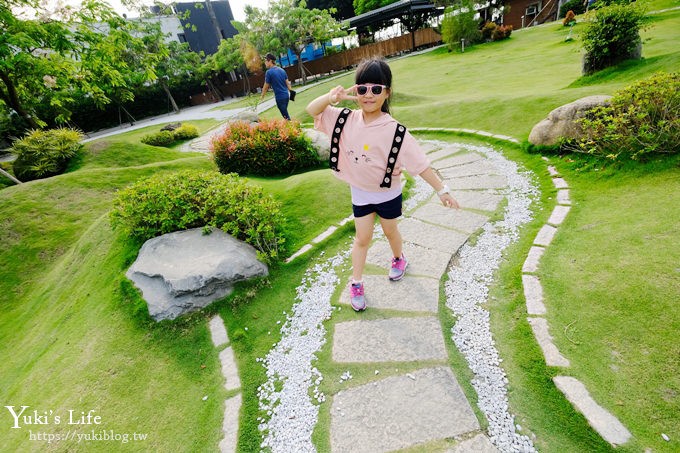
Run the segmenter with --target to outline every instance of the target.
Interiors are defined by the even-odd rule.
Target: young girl
[[[416,140],[389,115],[389,102],[392,92],[392,73],[386,62],[380,59],[370,59],[361,63],[357,69],[355,79],[356,84],[348,89],[338,86],[312,101],[305,110],[315,118],[315,128],[331,136],[331,150],[330,163],[336,176],[350,184],[356,235],[352,251],[353,274],[350,291],[350,303],[355,311],[365,310],[366,306],[362,277],[368,250],[372,237],[376,214],[393,253],[389,277],[390,281],[399,281],[403,276],[408,263],[402,252],[402,238],[398,228],[398,219],[402,214],[401,171],[405,167],[410,174],[422,177],[437,193],[444,206],[459,208],[458,202],[450,195],[448,187],[441,182]],[[344,109],[333,107],[343,100],[352,100],[358,103],[360,110]]]

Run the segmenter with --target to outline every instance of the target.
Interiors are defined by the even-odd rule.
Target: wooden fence
[[[415,48],[429,47],[441,43],[441,36],[431,28],[417,30],[414,35],[408,34],[382,41],[358,47],[303,63],[308,77],[328,74],[339,71],[351,69],[365,59],[373,57],[387,57],[413,50],[415,41]],[[244,96],[247,91],[254,92],[264,84],[264,73],[252,74],[246,82],[242,79],[234,81],[228,74],[224,73],[212,79],[215,86],[224,97]],[[218,101],[217,95],[206,88],[205,92],[191,96],[191,103],[195,105],[209,103]],[[295,81],[302,79],[299,66],[296,64],[285,68],[290,80]]]

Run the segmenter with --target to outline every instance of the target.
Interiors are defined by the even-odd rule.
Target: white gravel
[[[507,379],[490,330],[489,315],[482,305],[487,302],[489,286],[493,281],[493,277],[501,262],[503,251],[519,237],[519,228],[533,218],[529,207],[539,191],[532,182],[530,173],[519,171],[517,165],[489,147],[467,147],[485,155],[508,180],[508,188],[501,191],[508,199],[503,219],[483,226],[483,231],[473,246],[466,244],[460,249],[458,265],[451,268],[446,286],[447,305],[458,319],[452,330],[452,339],[465,357],[475,376],[472,383],[479,397],[478,405],[489,421],[488,433],[492,443],[502,452],[536,452],[530,437],[517,433],[513,415],[509,413],[507,394]]]
[[[336,270],[340,265],[346,262],[349,255],[349,250],[308,269],[301,285],[297,287],[296,302],[281,329],[282,338],[270,351],[264,359],[258,359],[265,366],[268,379],[258,390],[260,408],[268,416],[259,418],[259,428],[263,435],[262,449],[268,449],[273,452],[316,452],[310,437],[318,419],[318,404],[324,402],[325,396],[317,389],[324,377],[312,363],[316,359],[315,355],[326,341],[326,331],[322,322],[329,319],[332,313],[330,299],[339,281]],[[311,399],[308,394],[311,387],[316,404]]]

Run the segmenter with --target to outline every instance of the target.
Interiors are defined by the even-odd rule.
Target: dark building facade
[[[209,14],[205,2],[193,2],[191,3],[176,3],[174,6],[180,21],[184,30],[184,38],[189,45],[192,51],[197,52],[202,51],[207,55],[215,54],[219,45],[219,41]],[[228,1],[210,1],[215,14],[222,39],[227,39],[237,34],[236,29],[230,24],[234,18]]]

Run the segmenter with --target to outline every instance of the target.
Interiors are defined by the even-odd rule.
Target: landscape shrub
[[[512,32],[513,28],[511,25],[506,26],[501,24],[500,26],[493,22],[488,21],[484,25],[480,31],[482,39],[485,41],[497,41],[509,38]]]
[[[642,80],[615,93],[608,106],[600,106],[589,111],[584,118],[577,121],[586,135],[574,145],[567,145],[566,148],[613,160],[622,160],[626,159],[643,160],[655,155],[676,154],[680,152],[680,73],[666,73],[660,72],[647,79]]]
[[[576,15],[582,14],[586,12],[586,3],[582,0],[571,0],[561,5],[559,12],[559,18],[567,17],[568,11],[572,11]]]
[[[282,120],[266,120],[254,125],[244,121],[237,121],[228,125],[224,132],[213,137],[211,144],[214,161],[222,173],[236,173],[244,175],[270,176],[275,175],[288,174],[301,170],[319,166],[320,162],[318,155],[314,149],[309,138],[304,135],[298,122]]]
[[[184,124],[173,131],[175,141],[176,140],[186,140],[195,138],[199,136],[198,128],[196,126],[189,124]]]
[[[22,181],[26,181],[44,178],[62,173],[66,170],[69,161],[79,153],[83,146],[80,142],[84,136],[79,131],[67,128],[58,128],[46,130],[33,130],[21,139],[15,141],[10,149],[17,157],[13,164],[13,171],[16,178]]]
[[[575,18],[575,14],[573,10],[569,10],[563,20],[563,26],[568,26],[576,22]]]
[[[492,41],[497,41],[509,38],[513,30],[512,25],[502,25],[496,27],[493,31],[491,37]]]
[[[221,229],[227,233],[254,246],[263,261],[272,262],[281,254],[284,241],[282,232],[284,220],[280,210],[280,204],[270,196],[264,194],[263,189],[234,174],[188,170],[169,175],[165,174],[153,176],[118,192],[110,216],[112,226],[139,240],[145,240],[167,233],[199,227],[209,226]]]
[[[639,48],[641,44],[640,32],[645,15],[644,7],[634,4],[628,4],[622,5],[615,4],[589,12],[589,19],[581,36],[586,55],[584,59],[583,74],[589,74],[617,64],[628,59],[639,58]]]
[[[145,135],[141,138],[141,142],[148,145],[154,146],[158,146],[167,147],[174,143],[175,139],[174,131],[160,131],[155,133]]]
[[[448,45],[449,51],[461,48],[461,39],[467,46],[480,41],[482,35],[478,27],[478,22],[475,17],[477,13],[471,0],[465,0],[454,7],[447,7],[445,11],[441,26],[442,41]]]

